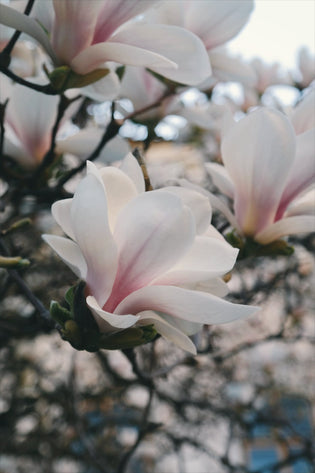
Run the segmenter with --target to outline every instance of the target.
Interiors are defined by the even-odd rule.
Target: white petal
[[[108,220],[112,232],[114,232],[117,219],[119,214],[130,201],[138,195],[138,193],[133,181],[123,172],[120,169],[112,167],[104,167],[100,171],[105,188],[108,210]]]
[[[149,24],[133,24],[116,33],[110,41],[128,44],[159,55],[171,61],[171,64],[164,63],[156,64],[142,64],[150,69],[174,81],[189,85],[197,85],[211,75],[211,69],[208,55],[202,42],[199,38],[192,33],[182,28],[176,26]],[[141,64],[133,64],[129,58],[129,62],[120,61],[126,64],[135,65]],[[176,69],[171,65],[176,64]]]
[[[103,184],[100,177],[98,179],[92,172],[95,167],[91,162],[88,168],[89,174],[81,181],[75,193],[71,209],[71,219],[73,231],[77,242],[86,260],[88,269],[86,280],[91,294],[95,297],[99,304],[103,306],[111,291],[115,279],[118,259],[116,246],[108,224],[106,197]],[[97,169],[93,172],[97,173]]]
[[[52,235],[42,235],[43,240],[51,246],[51,247],[79,278],[85,280],[87,272],[87,265],[78,245],[76,243],[69,239],[58,236]]]
[[[236,218],[245,234],[252,235],[259,231],[274,220],[275,215],[295,153],[295,136],[292,126],[285,115],[271,108],[259,108],[235,124],[223,138],[222,147],[222,155],[224,164],[235,186],[235,196],[234,205]]]
[[[131,154],[133,153],[127,153],[129,154],[125,157],[121,163],[120,168],[125,174],[131,178],[135,185],[139,194],[145,191],[145,183],[143,173],[139,164],[135,157]]]
[[[297,134],[300,134],[315,127],[315,87],[313,87],[310,92],[306,94],[304,98],[299,103],[294,110],[291,117],[291,121]]]
[[[225,203],[215,195],[210,193],[209,200],[210,198],[210,202],[213,207],[214,208],[220,211],[227,219],[235,230],[236,230],[241,234],[242,232],[238,222],[237,222],[236,218]]]
[[[71,198],[69,199],[65,199],[55,202],[52,206],[51,210],[54,218],[58,224],[67,235],[73,240],[75,240],[75,235],[74,235],[71,223],[71,207],[73,199]]]
[[[224,194],[233,199],[234,195],[234,185],[225,167],[217,163],[205,163],[205,167],[212,179],[216,187]]]
[[[297,143],[296,155],[287,180],[286,186],[279,205],[278,213],[283,213],[290,202],[307,189],[309,188],[314,181],[315,177],[315,150],[314,152],[315,144],[315,127],[297,136],[296,144]]]
[[[201,282],[196,285],[195,290],[197,290],[203,292],[207,292],[221,298],[226,296],[229,292],[229,290],[228,286],[222,279],[218,278],[215,278],[208,281]]]
[[[50,43],[47,35],[41,26],[32,18],[19,12],[14,9],[4,5],[0,3],[0,23],[22,32],[32,37],[38,41],[44,48],[48,54],[53,60],[54,62],[58,62]]]
[[[243,0],[223,1],[203,0],[201,1],[195,0],[191,2],[191,7],[186,17],[186,22],[185,26],[199,36],[205,43],[207,49],[211,49],[226,42],[235,36],[243,27],[247,22],[254,5],[252,0],[241,1]]]
[[[213,75],[217,80],[227,82],[232,81],[236,82],[240,82],[247,87],[254,86],[256,79],[257,81],[256,75],[253,68],[243,60],[241,58],[232,56],[223,48],[217,48],[208,52],[212,68]]]
[[[125,315],[118,315],[110,313],[105,311],[101,308],[96,300],[93,296],[88,296],[86,300],[87,304],[92,311],[99,326],[101,331],[106,332],[116,331],[113,329],[126,329],[135,325],[139,318],[139,316],[129,314]]]
[[[140,194],[127,205],[119,215],[114,234],[119,253],[119,268],[115,285],[120,294],[128,293],[151,282],[155,278],[170,268],[188,249],[194,241],[195,233],[194,219],[189,209],[183,205],[179,198],[167,192],[152,191]]]
[[[306,216],[296,216],[285,218],[274,223],[259,233],[255,236],[255,240],[263,244],[267,244],[280,238],[284,236],[296,234],[306,233],[310,233],[315,231],[315,216]]]
[[[207,293],[185,289],[173,286],[148,286],[134,292],[125,298],[116,308],[115,313],[138,313],[145,310],[153,310],[164,313],[174,317],[196,323],[205,324],[222,324],[246,317],[258,310],[257,307],[234,304]]]
[[[151,311],[145,311],[139,314],[140,318],[138,325],[145,325],[154,324],[155,328],[159,334],[169,341],[173,343],[182,349],[196,355],[196,347],[188,336],[180,330],[179,330],[165,320],[157,314]]]
[[[167,186],[162,189],[163,191],[167,191],[172,193],[180,198],[184,204],[188,206],[192,212],[195,219],[196,227],[197,234],[203,234],[208,228],[211,220],[212,212],[211,206],[208,198],[204,195],[197,191],[192,190],[187,188],[175,186]]]
[[[85,49],[71,60],[71,68],[76,72],[80,74],[86,74],[100,67],[107,61],[113,61],[117,63],[129,65],[149,67],[164,67],[177,68],[176,64],[165,57],[144,48],[117,42],[108,42],[95,44]]]
[[[153,282],[156,285],[163,285],[167,284],[171,285],[194,284],[199,282],[208,280],[217,276],[221,276],[230,271],[233,267],[237,258],[238,250],[232,247],[227,243],[216,238],[200,236],[195,239],[194,244],[182,258],[166,273]]]
[[[296,199],[290,204],[285,213],[285,217],[288,217],[300,215],[315,215],[315,188],[312,188],[302,196]]]

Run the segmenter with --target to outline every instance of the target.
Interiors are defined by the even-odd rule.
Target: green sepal
[[[72,88],[79,88],[84,87],[99,80],[104,77],[109,73],[109,69],[104,68],[94,70],[89,73],[83,75],[75,73],[69,66],[60,66],[52,71],[51,73],[46,72],[52,86],[58,93],[62,93],[66,90]]]
[[[82,345],[82,336],[80,330],[78,326],[74,320],[67,320],[64,325],[64,326],[61,330],[61,334],[63,339],[67,340],[73,347],[79,350],[81,349]]]
[[[285,241],[280,239],[265,245],[262,244],[250,238],[243,239],[234,232],[230,232],[232,233],[227,234],[225,238],[232,246],[240,250],[238,257],[238,259],[242,259],[250,257],[269,256],[289,256],[293,254],[294,248]]]
[[[52,318],[58,323],[62,326],[70,319],[71,319],[71,314],[69,310],[61,306],[58,302],[54,301],[51,301],[50,306],[50,313]]]
[[[148,343],[156,337],[157,333],[153,325],[149,325],[145,326],[139,327],[134,327],[112,334],[101,334],[100,339],[100,348],[108,349],[110,350],[131,348]]]
[[[156,337],[157,333],[153,325],[137,327],[133,327],[113,333],[101,333],[95,320],[85,301],[85,282],[81,281],[77,284],[69,288],[65,295],[64,307],[55,301],[51,301],[50,310],[51,315],[60,326],[60,332],[63,339],[68,341],[76,350],[85,350],[91,352],[95,352],[101,349],[108,349],[110,350],[132,348],[150,342]]]
[[[74,291],[76,286],[71,286],[67,291],[65,295],[65,300],[68,305],[70,309],[71,310],[73,306],[74,300]]]
[[[117,68],[115,72],[118,77],[121,82],[125,73],[125,65],[122,65]]]

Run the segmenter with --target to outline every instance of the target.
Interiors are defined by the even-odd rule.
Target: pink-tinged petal
[[[119,253],[119,261],[116,281],[110,298],[106,303],[104,309],[111,312],[124,297],[131,292],[150,283],[155,278],[170,268],[188,249],[192,245],[195,235],[195,226],[193,217],[189,209],[183,205],[179,198],[167,192],[152,191],[140,194],[127,205],[119,215],[116,225],[114,235]]]
[[[179,330],[173,325],[165,320],[157,314],[151,311],[145,311],[139,314],[140,319],[137,325],[146,325],[153,324],[156,330],[162,337],[178,346],[178,347],[191,353],[196,356],[196,348],[191,340],[183,331]],[[197,327],[201,328],[200,325]]]
[[[73,198],[68,198],[70,199],[65,199],[57,201],[53,204],[51,209],[53,217],[58,224],[67,235],[73,240],[75,240],[75,236],[72,228],[71,219],[71,209]]]
[[[192,33],[182,28],[174,26],[149,24],[132,24],[122,29],[109,40],[113,42],[123,43],[134,46],[158,55],[172,61],[171,64],[164,63],[156,64],[142,64],[150,69],[174,81],[189,85],[196,85],[210,76],[211,70],[208,55],[202,42],[199,38]],[[120,61],[123,63],[133,65],[131,62]],[[175,69],[173,64],[178,65]]]
[[[271,225],[256,235],[255,238],[259,243],[266,244],[270,243],[284,236],[296,234],[310,233],[315,231],[315,216],[306,216],[294,216],[282,219]]]
[[[36,20],[28,16],[21,13],[14,9],[0,3],[0,23],[4,25],[12,28],[22,32],[30,36],[38,41],[43,47],[55,63],[57,63],[56,56],[49,41],[48,36],[42,27],[38,24]]]
[[[293,128],[286,116],[276,110],[265,108],[259,108],[235,124],[223,138],[222,147],[222,155],[225,166],[235,186],[235,192],[234,205],[236,218],[244,234],[251,236],[258,232],[273,222],[289,171],[294,159],[295,151],[295,136]]]
[[[108,210],[108,220],[112,232],[114,232],[117,219],[120,213],[129,202],[139,194],[132,180],[123,172],[120,169],[112,167],[104,167],[100,171],[105,188]]]
[[[205,163],[205,167],[207,171],[210,175],[214,184],[222,193],[226,195],[232,199],[234,198],[234,185],[232,180],[224,166],[217,163]]]
[[[78,0],[70,0],[63,1],[57,0],[53,0],[55,15],[55,20],[53,26],[51,38],[52,45],[60,63],[70,65],[72,59],[81,51],[89,46],[92,42],[99,11],[101,8],[101,2],[93,0],[86,1]]]
[[[170,270],[154,281],[154,285],[171,285],[196,284],[202,281],[206,281],[216,277],[221,276],[230,271],[233,267],[237,258],[238,250],[232,247],[227,243],[216,238],[200,236],[195,239],[193,246],[188,251]]]
[[[173,286],[147,286],[134,292],[125,298],[118,306],[114,312],[118,314],[129,313],[138,313],[145,310],[153,310],[167,314],[174,317],[196,323],[205,324],[224,324],[250,315],[257,311],[257,307],[234,304],[207,293],[185,289]]]
[[[310,92],[305,95],[305,96],[299,103],[294,110],[291,117],[291,121],[295,130],[296,134],[300,134],[315,127],[315,87],[313,87]]]
[[[41,94],[33,90],[17,84],[12,87],[11,96],[6,111],[6,120],[28,154],[33,157],[33,162],[38,164],[42,159],[49,148],[51,139],[51,131],[56,119],[58,102],[59,98],[56,96],[49,96]],[[30,81],[41,85],[45,80],[37,78],[30,78]]]
[[[105,42],[117,28],[129,20],[142,13],[153,6],[159,0],[107,0],[103,1],[103,5],[97,20],[93,42],[94,43]]]
[[[71,210],[71,218],[72,228],[77,242],[82,252],[87,263],[88,268],[86,281],[90,292],[102,307],[110,293],[115,279],[118,259],[116,246],[109,227],[107,212],[107,205],[104,187],[100,177],[96,177],[97,170],[94,171],[94,167],[91,162],[88,168],[89,174],[81,181],[74,195]]]
[[[288,217],[300,215],[315,215],[315,188],[313,188],[302,196],[296,199],[290,204],[285,213],[285,217]]]
[[[186,16],[186,20],[185,27],[199,36],[203,41],[207,49],[211,49],[226,42],[235,36],[246,24],[253,9],[254,3],[252,0],[234,0],[230,1],[212,0],[194,0],[190,2],[189,11]]]
[[[197,234],[203,234],[208,228],[210,224],[212,213],[211,205],[208,198],[204,195],[199,192],[189,189],[183,187],[173,186],[168,186],[164,188],[163,187],[163,191],[167,191],[172,193],[178,196],[185,205],[189,207],[195,219],[196,226],[196,230]]]
[[[315,141],[315,128],[312,129],[297,136],[296,142],[297,146],[295,159],[291,167],[284,191],[282,195],[277,214],[276,219],[281,218],[290,202],[307,189],[314,183],[315,175],[315,153],[314,149]]]
[[[86,279],[87,269],[87,265],[78,245],[71,240],[63,237],[52,235],[42,235],[43,240],[49,245],[78,277],[82,279]]]
[[[143,173],[136,159],[132,154],[133,153],[128,153],[128,154],[122,161],[120,166],[120,170],[124,172],[133,182],[139,194],[145,191],[145,183]]]
[[[88,296],[86,300],[87,304],[91,310],[99,327],[102,332],[111,332],[116,330],[114,329],[126,329],[134,326],[139,319],[139,317],[131,314],[123,315],[118,315],[107,312],[102,309],[99,305],[96,299],[92,296]]]
[[[138,47],[133,45],[116,42],[108,42],[95,44],[85,49],[72,59],[71,64],[70,63],[72,69],[79,74],[86,74],[94,70],[103,66],[106,61],[113,61],[120,64],[148,67],[152,69],[154,67],[164,67],[175,68],[178,66],[166,57],[147,49],[142,45]]]

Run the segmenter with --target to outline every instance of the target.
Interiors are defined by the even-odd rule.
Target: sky
[[[299,47],[303,45],[308,46],[311,51],[315,54],[315,0],[256,0],[255,4],[255,8],[248,23],[237,37],[229,43],[229,48],[232,52],[241,53],[244,58],[247,59],[257,56],[269,63],[276,62],[280,62],[284,67],[292,69],[295,65],[296,61],[296,54]]]

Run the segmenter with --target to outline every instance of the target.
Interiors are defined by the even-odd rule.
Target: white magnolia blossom
[[[257,310],[253,307],[233,304],[220,298],[227,293],[227,286],[220,278],[233,267],[238,251],[228,245],[210,224],[211,209],[208,199],[197,192],[177,187],[172,187],[146,192],[144,180],[140,166],[130,153],[123,161],[120,168],[106,167],[98,170],[91,162],[87,162],[87,176],[82,179],[72,199],[61,200],[52,205],[52,214],[69,238],[44,234],[44,239],[73,271],[77,276],[86,281],[86,301],[102,332],[112,333],[135,326],[154,325],[157,332],[183,349],[195,353],[196,349],[188,335],[198,332],[204,324],[221,324],[244,317]]]
[[[197,0],[166,0],[160,2],[155,9],[145,14],[146,18],[165,24],[180,26],[192,32],[201,39],[207,51],[212,70],[212,74],[216,79],[223,80],[240,80],[250,83],[255,79],[252,69],[240,59],[230,56],[226,51],[222,50],[222,46],[237,35],[246,24],[254,7],[254,0]],[[204,89],[213,84],[213,76],[202,85]]]
[[[4,153],[14,159],[24,168],[32,168],[40,164],[51,144],[51,133],[56,120],[59,100],[59,96],[52,96],[41,94],[34,90],[12,82],[5,77],[1,77],[0,101],[4,102],[7,98],[9,99],[5,115]],[[80,105],[80,101],[76,101],[67,109],[60,123],[56,139],[55,152],[61,154],[68,153],[82,159],[89,155],[95,148],[104,133],[104,129],[97,128],[92,126],[82,130],[74,130],[69,121],[70,116],[75,112]],[[98,159],[103,163],[122,159],[129,150],[127,142],[118,136],[111,140],[101,152]],[[40,84],[44,83],[45,79],[37,77],[28,78],[34,83]],[[66,93],[71,96],[76,94],[74,90]]]
[[[224,166],[214,163],[205,164],[217,188],[233,200],[234,216],[222,201],[213,196],[212,201],[226,216],[239,234],[251,237],[262,244],[267,244],[287,235],[311,232],[315,230],[314,201],[304,198],[302,207],[299,199],[314,186],[315,170],[314,147],[315,140],[314,115],[314,89],[296,108],[291,118],[299,134],[296,133],[288,118],[277,110],[265,107],[257,109],[234,125],[226,132],[222,142],[222,157]]]
[[[56,66],[67,65],[78,74],[87,74],[101,67],[108,61],[122,64],[146,67],[170,79],[189,85],[195,85],[208,77],[211,72],[206,51],[201,40],[189,31],[179,27],[161,24],[147,24],[136,22],[135,18],[153,6],[158,0],[91,0],[87,1],[77,0],[48,0],[36,3],[40,4],[29,17],[5,5],[0,5],[0,23],[21,31],[36,39],[43,47]]]

